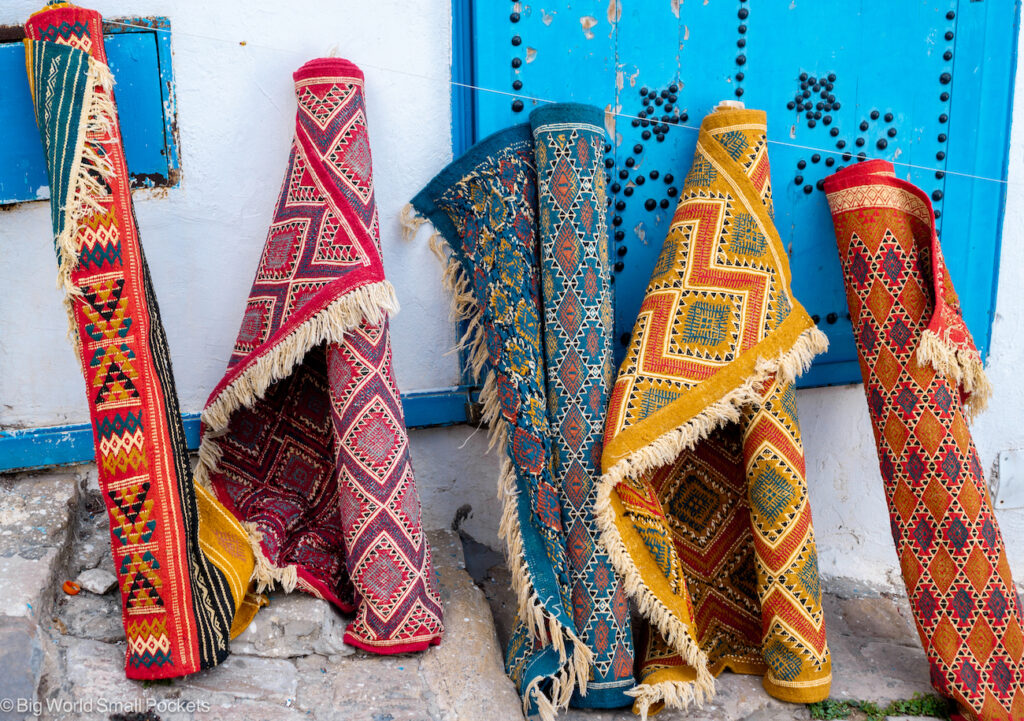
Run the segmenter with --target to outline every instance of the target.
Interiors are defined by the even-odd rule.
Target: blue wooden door
[[[467,73],[481,89],[471,95],[472,113],[456,113],[456,120],[471,116],[475,138],[526,118],[528,111],[541,101],[570,100],[603,106],[610,138],[608,164],[615,273],[617,343],[621,353],[670,220],[680,185],[689,168],[701,119],[723,98],[767,111],[777,229],[790,252],[796,295],[830,337],[831,349],[802,381],[802,386],[856,382],[860,379],[835,242],[821,179],[860,157],[894,160],[898,174],[919,185],[934,198],[944,250],[963,302],[967,320],[983,353],[987,351],[994,305],[1006,165],[1019,6],[1018,0],[909,0],[905,2],[818,0],[773,0],[754,3],[743,0],[554,0],[543,5],[491,0],[456,2],[456,26],[471,37],[456,37],[456,47],[472,47]]]

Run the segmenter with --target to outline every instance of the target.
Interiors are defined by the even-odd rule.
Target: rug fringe
[[[604,473],[599,483],[595,514],[603,544],[615,569],[623,579],[626,591],[637,604],[639,612],[655,626],[668,644],[698,673],[693,684],[682,684],[693,688],[692,693],[666,687],[657,692],[638,686],[635,694],[644,711],[660,699],[672,708],[684,708],[693,700],[700,705],[714,697],[714,679],[708,668],[706,656],[694,640],[689,630],[647,586],[628,552],[616,525],[615,511],[611,503],[611,493],[619,483],[628,478],[636,478],[654,469],[672,463],[682,451],[691,448],[718,428],[739,420],[743,407],[761,401],[763,384],[774,375],[782,382],[792,382],[809,368],[815,356],[827,350],[828,338],[815,326],[810,326],[798,337],[792,347],[773,358],[761,358],[745,382],[705,408],[702,413],[620,460]]]
[[[641,721],[647,721],[651,706],[661,703],[670,708],[677,709],[687,709],[691,703],[701,704],[714,696],[704,694],[701,698],[695,683],[675,682],[667,681],[653,684],[642,684],[624,693],[635,698],[633,710],[634,714],[639,715]]]
[[[202,414],[202,422],[214,431],[225,430],[233,412],[242,407],[249,407],[264,395],[271,385],[288,376],[312,348],[324,343],[341,343],[345,334],[364,322],[375,324],[383,323],[387,314],[395,314],[400,310],[394,289],[389,281],[385,280],[363,286],[339,298],[296,328],[219,393],[216,399],[205,408]]]
[[[116,111],[112,96],[114,80],[108,66],[89,57],[87,80],[83,104],[85,121],[80,125],[70,172],[71,186],[69,195],[61,210],[64,217],[63,231],[54,240],[58,263],[57,288],[63,291],[63,300],[67,323],[67,335],[77,353],[80,343],[72,300],[82,296],[82,290],[71,281],[71,274],[79,262],[79,249],[78,233],[80,225],[91,215],[104,210],[98,201],[109,196],[108,183],[113,180],[114,171],[111,165],[97,150],[91,138],[96,137],[106,138],[113,134]]]
[[[412,240],[421,226],[428,222],[427,219],[418,214],[411,202],[404,205],[399,215],[399,222],[402,229],[402,236],[404,240],[408,241]]]
[[[251,581],[255,581],[256,585],[255,593],[260,594],[273,588],[276,582],[280,584],[285,593],[289,593],[294,590],[298,582],[297,566],[292,564],[283,567],[272,564],[263,551],[262,542],[263,535],[255,522],[248,521],[241,524],[247,531],[249,543],[255,558],[255,565]]]
[[[69,296],[80,296],[83,292],[71,281],[71,272],[79,263],[78,231],[80,224],[92,214],[105,211],[98,200],[109,196],[108,182],[113,180],[114,170],[107,159],[98,151],[92,138],[106,138],[112,136],[117,112],[112,98],[113,78],[108,66],[90,57],[88,61],[87,81],[83,104],[84,122],[80,124],[70,171],[71,187],[69,196],[61,209],[64,216],[63,230],[55,239],[59,268],[57,286]]]
[[[978,351],[966,348],[958,348],[951,343],[946,342],[932,330],[924,330],[917,351],[917,361],[919,365],[931,365],[935,371],[963,389],[968,396],[964,406],[964,413],[969,423],[986,408],[993,389],[984,370],[984,366]]]

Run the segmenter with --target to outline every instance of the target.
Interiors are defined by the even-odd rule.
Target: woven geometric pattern
[[[538,181],[538,213],[548,415],[553,448],[552,479],[559,492],[569,569],[571,602],[577,632],[594,653],[594,665],[586,696],[576,695],[571,705],[581,707],[618,707],[632,704],[632,698],[622,693],[633,687],[633,652],[628,605],[621,581],[615,575],[606,554],[600,551],[594,512],[606,406],[612,378],[612,298],[610,290],[603,159],[603,115],[595,108],[580,108],[570,123],[566,107],[554,106],[531,114]]]
[[[894,177],[891,164],[874,160],[839,172],[826,181],[868,403],[890,515],[890,524],[920,638],[930,663],[932,683],[941,694],[953,698],[967,717],[985,719],[1024,718],[1024,644],[1019,603],[978,455],[966,423],[970,408],[984,392],[976,377],[974,393],[954,377],[968,378],[980,360],[967,331],[935,236],[929,200],[918,188]],[[928,352],[928,333],[933,333],[962,366],[937,372],[934,352]]]
[[[638,711],[669,700],[681,705],[711,694],[711,676],[725,669],[764,675],[764,687],[777,698],[805,703],[827,697],[831,677],[793,380],[826,342],[791,294],[786,255],[772,224],[771,188],[763,112],[722,109],[704,119],[694,159],[650,282],[612,393],[606,426],[599,519],[604,543],[652,627],[643,635]]]
[[[70,320],[85,379],[93,428],[100,485],[108,511],[127,647],[126,673],[131,679],[173,678],[212,667],[228,656],[228,636],[240,600],[226,575],[200,548],[199,515],[164,333],[136,227],[120,133],[98,13],[65,4],[35,14],[25,26],[30,82],[49,172],[54,236]],[[253,564],[246,546],[233,545],[245,535],[238,526],[224,528],[226,544],[219,551],[250,572]]]
[[[629,702],[622,692],[631,685],[632,654],[626,598],[598,548],[592,508],[605,400],[610,379],[609,340],[610,315],[602,159],[602,113],[594,107],[555,104],[533,113],[534,138],[528,125],[515,126],[483,140],[439,174],[412,202],[413,208],[432,223],[452,254],[445,256],[447,285],[455,294],[455,316],[470,323],[465,343],[476,370],[486,377],[482,394],[484,414],[508,456],[499,487],[504,503],[501,531],[508,548],[513,589],[517,595],[517,619],[506,652],[506,669],[529,707],[548,719],[567,705],[619,706]]]
[[[201,473],[233,513],[256,529],[260,553],[256,579],[262,587],[280,581],[288,591],[295,585],[356,615],[344,634],[346,642],[382,654],[416,651],[438,643],[443,629],[441,601],[422,524],[401,402],[393,374],[387,310],[394,308],[392,289],[383,279],[361,71],[344,59],[321,59],[307,63],[294,74],[298,108],[295,133],[287,170],[226,375],[210,396],[205,412]]]

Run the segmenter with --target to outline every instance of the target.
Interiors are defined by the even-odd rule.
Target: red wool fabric
[[[443,628],[441,602],[424,532],[399,392],[392,372],[388,314],[397,310],[392,286],[383,278],[361,71],[346,59],[328,58],[311,61],[294,73],[298,106],[296,129],[285,179],[225,377],[212,392],[203,415],[200,479],[210,482],[218,498],[249,528],[258,546],[256,578],[262,588],[279,581],[288,590],[295,585],[357,616],[344,635],[347,643],[381,654],[417,651],[439,643]]]
[[[832,214],[864,383],[890,515],[891,529],[920,639],[930,664],[932,685],[942,694],[955,700],[965,718],[995,721],[1024,718],[1024,642],[1019,601],[978,454],[967,424],[974,412],[983,408],[990,389],[966,324],[935,233],[931,204],[922,190],[895,176],[891,163],[871,160],[842,170],[824,181]]]

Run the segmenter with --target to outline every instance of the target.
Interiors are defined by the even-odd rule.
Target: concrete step
[[[928,663],[919,642],[906,596],[886,594],[849,580],[833,579],[826,584],[824,604],[829,642],[833,661],[833,682],[830,698],[839,701],[871,701],[883,707],[893,701],[934,694],[929,681]],[[793,721],[811,718],[808,706],[777,701],[764,691],[759,677],[744,676],[726,672],[716,680],[716,698],[703,708],[684,711],[665,711],[656,716],[659,721]],[[470,541],[465,543],[468,567],[486,594],[503,647],[511,632],[516,601],[509,588],[509,573],[502,562],[483,568],[494,559],[490,550]],[[562,716],[571,721],[635,721],[636,717],[629,708],[617,710],[570,710]]]
[[[125,646],[116,587],[101,595],[85,591],[69,597],[58,590],[59,582],[93,568],[112,572],[107,519],[96,488],[85,488],[80,503],[71,514],[75,543],[60,570],[37,582],[36,596],[49,595],[52,618],[41,633],[48,645],[40,656],[47,664],[37,698],[44,706],[35,718],[55,721],[110,718],[112,712],[153,712],[163,721],[208,721],[218,719],[397,721],[437,721],[514,719],[521,718],[519,698],[503,670],[501,651],[485,596],[467,574],[460,536],[450,531],[428,532],[445,608],[446,633],[441,644],[421,654],[379,657],[345,645],[342,639],[348,620],[327,603],[306,594],[271,594],[270,603],[232,644],[232,655],[216,669],[167,682],[141,683],[125,679],[123,669]],[[0,660],[0,674],[21,659]],[[31,697],[27,687],[12,690],[13,696]]]
[[[17,474],[0,478],[0,629],[0,699],[36,699],[44,675],[53,670],[55,650],[47,632],[53,605],[54,588],[62,583],[81,487],[85,480],[81,474],[65,473]],[[0,721],[21,718],[25,714],[0,706]]]

